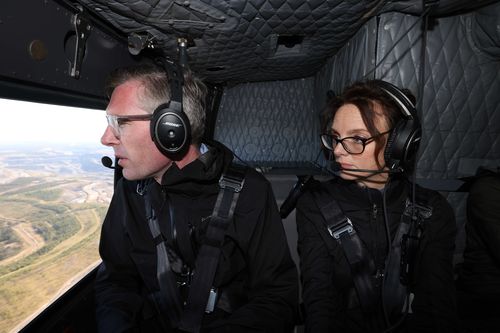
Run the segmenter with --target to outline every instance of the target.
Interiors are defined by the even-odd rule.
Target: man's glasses
[[[340,139],[335,135],[327,134],[321,134],[321,141],[324,147],[329,150],[333,151],[339,142],[349,154],[363,154],[366,145],[374,141],[376,138],[391,132],[391,130],[387,130],[389,131],[383,132],[368,138],[364,138],[356,136],[351,137],[347,137]]]
[[[109,126],[113,129],[115,135],[120,136],[122,131],[122,126],[127,123],[129,122],[136,121],[144,121],[151,120],[152,118],[152,114],[131,115],[123,116],[118,116],[114,115],[106,114],[106,118]]]

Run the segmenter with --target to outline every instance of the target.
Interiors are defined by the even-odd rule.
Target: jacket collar
[[[333,186],[329,186],[332,190],[336,191],[340,194],[338,199],[342,201],[351,202],[355,205],[369,206],[371,207],[374,203],[378,204],[382,204],[382,198],[385,190],[386,201],[389,205],[393,202],[399,202],[402,197],[408,194],[409,183],[406,179],[398,178],[392,178],[385,188],[382,190],[375,189],[361,186],[354,181],[345,180],[339,177],[335,177],[331,182]]]
[[[181,169],[174,163],[165,173],[162,178],[162,188],[168,192],[175,193],[179,193],[188,196],[198,196],[204,194],[208,195],[218,192],[218,182],[221,175],[231,162],[233,158],[232,152],[226,147],[220,143],[213,141],[205,143],[208,150],[197,159]]]

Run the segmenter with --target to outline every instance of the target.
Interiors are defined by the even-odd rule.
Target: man
[[[182,150],[182,155],[161,153],[161,145],[152,139],[155,118],[151,116],[158,106],[171,100],[172,85],[165,71],[155,66],[143,65],[138,67],[115,70],[109,77],[107,88],[110,99],[107,109],[108,126],[100,141],[105,145],[112,147],[125,176],[118,183],[102,228],[100,244],[100,254],[103,261],[98,271],[96,282],[97,319],[99,332],[180,332],[192,323],[183,316],[190,304],[191,297],[210,297],[189,294],[193,282],[206,268],[198,258],[205,245],[212,245],[206,231],[213,226],[214,207],[220,191],[219,180],[229,169],[234,155],[219,142],[202,143],[205,114],[204,108],[205,86],[188,71],[184,76],[182,105],[189,122],[191,136],[187,148]],[[284,231],[269,182],[256,171],[246,168],[241,192],[224,235],[210,294],[216,302],[209,310],[209,301],[201,325],[202,332],[289,332],[293,325],[298,296],[298,281],[296,268],[291,258]],[[156,236],[151,225],[158,225],[162,234]],[[168,260],[162,258],[162,245],[168,254]],[[168,276],[175,278],[174,286],[168,284]],[[182,304],[180,312],[172,304]],[[163,292],[170,287],[172,292]],[[164,278],[160,284],[158,277]]]
[[[460,317],[464,325],[479,332],[497,332],[500,325],[500,320],[498,316],[500,312],[500,306],[498,301],[500,296],[500,168],[490,169],[481,166],[471,181],[467,203],[466,244],[464,252],[464,259],[457,282],[458,308]]]

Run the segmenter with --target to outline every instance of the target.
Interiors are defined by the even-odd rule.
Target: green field
[[[24,321],[49,303],[80,278],[99,261],[98,242],[101,223],[106,212],[112,187],[108,181],[73,177],[60,177],[56,179],[52,176],[46,179],[39,177],[27,177],[17,178],[11,182],[0,185],[0,332],[10,332]],[[107,190],[101,192],[102,187]]]

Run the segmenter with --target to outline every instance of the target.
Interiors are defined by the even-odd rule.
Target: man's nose
[[[101,138],[101,143],[106,146],[111,146],[115,145],[119,143],[119,139],[112,128],[108,125],[105,130]]]

